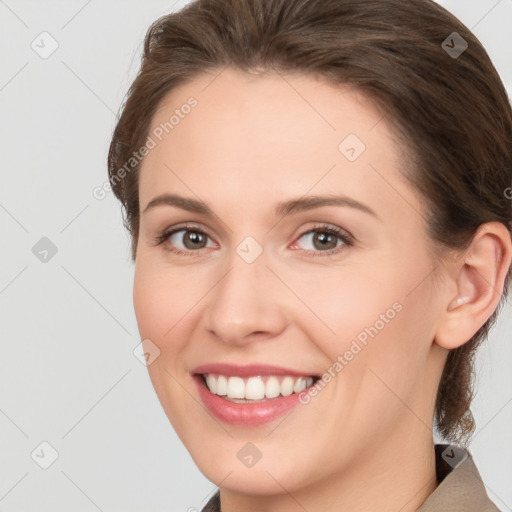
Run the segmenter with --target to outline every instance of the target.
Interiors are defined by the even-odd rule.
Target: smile
[[[263,401],[267,399],[272,399],[280,396],[285,397],[302,391],[313,384],[314,378],[309,376],[271,375],[246,377],[236,376],[229,376],[210,373],[202,375],[205,383],[211,393],[223,397],[236,403],[249,403],[255,401]]]
[[[196,368],[190,373],[197,387],[198,394],[207,411],[217,419],[230,424],[248,427],[254,427],[268,423],[275,420],[300,404],[299,395],[319,380],[319,376],[309,375],[298,370],[266,365],[251,365],[243,366],[221,363],[204,365]]]

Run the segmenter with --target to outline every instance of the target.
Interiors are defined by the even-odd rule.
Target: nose
[[[247,262],[235,252],[229,261],[229,268],[207,296],[206,310],[203,316],[204,325],[210,334],[227,344],[242,345],[258,340],[272,339],[285,330],[289,320],[287,313],[290,299],[286,294],[287,289],[269,268],[264,253],[251,263]]]

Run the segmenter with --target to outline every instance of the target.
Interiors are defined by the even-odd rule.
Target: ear
[[[512,245],[511,236],[504,224],[497,222],[490,222],[481,225],[475,234],[470,245],[450,268],[448,277],[455,286],[447,286],[447,298],[434,340],[440,346],[447,349],[457,348],[470,340],[473,336],[485,323],[497,308],[504,289],[505,279],[511,264],[512,254]]]

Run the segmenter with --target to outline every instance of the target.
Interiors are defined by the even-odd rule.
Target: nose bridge
[[[238,344],[247,342],[251,334],[258,333],[260,337],[264,333],[270,337],[279,333],[286,325],[285,310],[278,284],[274,274],[267,268],[268,260],[262,246],[251,237],[246,237],[232,252],[227,263],[228,269],[209,295],[207,319],[207,328],[224,341]]]

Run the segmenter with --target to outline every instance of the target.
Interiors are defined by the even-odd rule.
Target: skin
[[[166,120],[193,95],[199,104],[147,155],[140,170],[139,193],[141,213],[134,286],[134,305],[141,338],[152,340],[161,353],[147,369],[164,411],[203,475],[221,488],[222,512],[245,511],[353,510],[415,511],[435,489],[436,482],[432,425],[437,387],[448,350],[466,342],[495,310],[511,258],[510,236],[502,224],[486,223],[466,252],[439,259],[426,232],[424,203],[399,172],[406,163],[391,127],[368,98],[356,91],[304,75],[248,74],[228,68],[220,73],[205,74],[168,93],[154,116],[150,131]],[[217,421],[202,405],[189,372],[198,365],[213,362],[276,364],[319,376],[331,366],[364,328],[374,324],[397,301],[403,308],[307,405],[299,405],[287,416],[259,427],[234,426]],[[367,205],[375,216],[351,207],[330,205],[275,218],[274,205],[286,199],[325,194],[344,195]],[[152,199],[167,192],[205,201],[214,212],[213,216],[189,212],[176,206],[160,205],[144,211]],[[203,245],[184,245],[183,230],[157,246],[155,239],[170,228],[189,221],[209,236]],[[327,249],[313,241],[311,230],[324,224],[345,229],[355,238],[352,246],[335,237]],[[337,147],[352,132],[367,146],[357,160],[350,162]],[[248,235],[254,238],[264,251],[253,263],[247,263],[235,250]],[[252,442],[263,456],[249,469],[236,456],[247,442]],[[454,302],[459,296],[469,296],[464,305]],[[186,256],[170,252],[172,248],[187,251]],[[338,253],[324,254],[331,247],[341,249]]]

